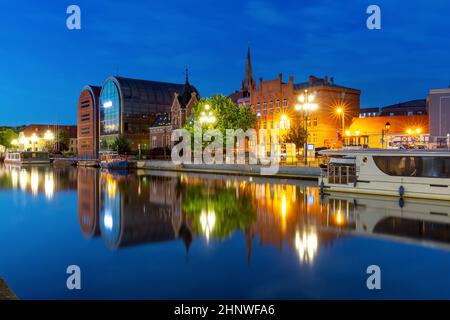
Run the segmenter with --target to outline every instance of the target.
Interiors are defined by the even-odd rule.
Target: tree
[[[217,95],[200,100],[194,108],[192,112],[192,121],[186,124],[184,128],[190,131],[193,136],[195,122],[199,123],[204,112],[209,113],[210,111],[215,118],[215,121],[211,123],[202,124],[202,129],[217,129],[221,131],[225,140],[227,129],[242,129],[245,131],[250,128],[254,128],[256,121],[256,113],[246,106],[240,108],[234,104],[231,99],[223,95]],[[207,104],[211,108],[207,110],[206,109]]]
[[[0,130],[0,145],[2,145],[6,147],[7,148],[9,148],[13,145],[11,144],[13,140],[18,138],[18,134],[13,130],[9,128],[5,128]]]
[[[296,125],[292,126],[287,133],[284,139],[285,142],[289,143],[293,143],[298,147],[304,148],[303,147],[306,141],[306,136],[307,134],[305,129],[300,125],[296,124]]]
[[[57,132],[57,150],[60,151],[64,151],[68,150],[70,141],[70,137],[69,134],[66,129],[59,129]]]
[[[128,139],[121,135],[119,135],[113,140],[110,146],[110,149],[118,152],[119,154],[126,155],[131,153],[131,144],[128,140]]]

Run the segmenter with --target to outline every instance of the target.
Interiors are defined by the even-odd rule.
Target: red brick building
[[[80,95],[78,103],[78,131],[77,152],[79,158],[90,159],[95,159],[98,157],[99,147],[99,98],[101,90],[101,87],[88,85],[84,87]]]
[[[199,94],[196,88],[189,83],[188,75],[186,77],[186,81],[181,93],[175,92],[170,114],[166,113],[158,115],[156,119],[150,128],[150,149],[169,147],[171,146],[171,136],[172,130],[182,128],[190,119],[193,109],[197,104],[200,98]]]
[[[281,73],[277,79],[264,81],[261,77],[258,87],[254,82],[250,96],[250,106],[258,114],[258,129],[287,129],[296,124],[305,126],[305,118],[301,111],[296,111],[295,107],[298,103],[298,96],[305,93],[305,89],[316,96],[314,102],[318,104],[318,110],[310,113],[308,121],[309,143],[313,143],[317,147],[330,147],[337,146],[342,143],[342,114],[336,113],[339,108],[344,111],[344,127],[348,126],[353,118],[359,116],[360,104],[360,90],[354,89],[335,84],[333,77],[318,78],[310,75],[308,82],[295,83],[292,75],[288,82],[284,82]]]

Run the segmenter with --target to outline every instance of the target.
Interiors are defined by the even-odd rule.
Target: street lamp
[[[304,150],[304,159],[305,167],[307,164],[307,158],[308,136],[308,123],[309,113],[318,109],[318,104],[314,103],[313,103],[315,98],[315,94],[308,93],[308,90],[304,90],[304,94],[298,96],[298,101],[301,102],[294,107],[298,111],[302,110],[303,112],[304,117],[305,121],[305,134],[306,136]]]
[[[207,103],[204,107],[204,111],[201,112],[200,123],[207,123],[211,124],[216,122],[216,118],[213,113],[214,112],[210,111],[211,108]]]
[[[344,139],[345,121],[345,112],[343,107],[338,107],[336,111],[337,113],[341,118],[341,134],[342,142]]]
[[[386,128],[382,129],[382,147],[387,149],[387,143],[388,133],[390,129],[391,125],[389,122],[386,122],[385,127]],[[386,148],[385,145],[385,136],[386,138]]]

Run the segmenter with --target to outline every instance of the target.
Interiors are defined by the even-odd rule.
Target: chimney
[[[289,88],[292,92],[294,89],[294,77],[291,75],[289,78]]]
[[[331,84],[334,84],[334,77],[330,77],[330,80]]]
[[[309,82],[310,84],[314,84],[317,80],[317,78],[315,76],[311,75],[309,77]]]
[[[279,73],[278,75],[278,79],[281,84],[282,81],[282,73]]]
[[[328,84],[328,76],[325,76],[324,80],[325,84]]]

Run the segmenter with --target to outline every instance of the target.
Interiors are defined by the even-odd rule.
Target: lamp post
[[[342,142],[344,141],[344,137],[345,123],[345,112],[343,107],[338,107],[336,111],[339,116],[341,117],[341,136]]]
[[[388,122],[386,122],[385,127],[386,128],[382,129],[382,147],[386,149],[387,149],[387,139],[389,130],[391,126],[392,125]],[[385,136],[386,138],[386,148],[385,145]]]
[[[305,120],[305,134],[306,136],[304,148],[304,161],[305,167],[307,164],[308,132],[308,121],[310,112],[314,111],[318,109],[318,104],[314,103],[315,94],[308,93],[308,90],[305,90],[304,93],[298,96],[298,101],[301,102],[294,107],[298,111],[303,111],[303,116]]]

